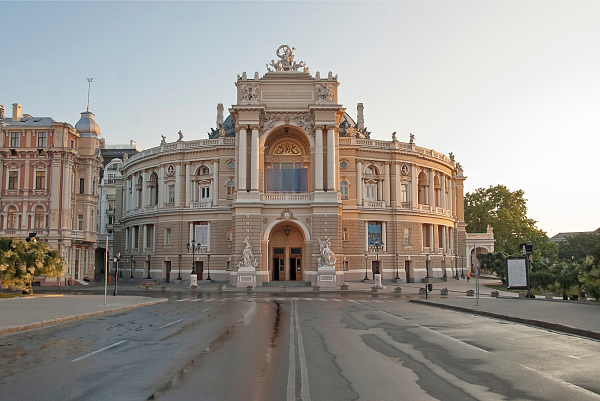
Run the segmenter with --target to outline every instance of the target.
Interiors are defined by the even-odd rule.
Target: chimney
[[[223,117],[223,112],[224,110],[222,102],[217,105],[217,118],[216,122],[217,124],[217,128],[221,125],[222,125],[224,120]]]
[[[5,118],[5,110],[3,105],[0,105],[0,120]]]
[[[359,130],[364,128],[364,119],[363,112],[364,106],[363,108],[363,103],[358,103],[357,108],[357,122]]]
[[[21,116],[21,105],[20,105],[17,103],[13,103],[13,113],[12,120],[15,121],[20,120]]]

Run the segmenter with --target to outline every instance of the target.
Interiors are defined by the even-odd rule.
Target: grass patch
[[[29,296],[31,295],[26,294],[8,293],[0,293],[0,299],[5,298],[23,297]]]
[[[522,292],[524,290],[516,289],[507,289],[506,286],[502,285],[485,285],[485,287],[495,290],[500,291],[504,291],[518,293]]]

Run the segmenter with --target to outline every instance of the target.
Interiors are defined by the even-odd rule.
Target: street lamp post
[[[428,263],[430,260],[430,255],[428,252],[426,255],[426,277],[428,280],[429,276],[429,263]]]
[[[399,278],[398,261],[399,256],[397,253],[396,255],[396,283],[399,283],[400,277]]]
[[[461,261],[461,279],[463,279],[465,278],[464,273],[464,267],[466,259],[466,255],[465,257],[460,257]]]
[[[211,281],[212,283],[212,280],[210,276],[210,253],[207,253],[207,264],[208,270],[207,281]]]
[[[178,281],[182,281],[181,274],[181,263],[182,255],[180,254],[178,255],[179,267],[178,277],[177,279]]]
[[[446,261],[446,254],[444,251],[443,255],[444,267],[444,273],[443,277],[447,280],[447,276]]]
[[[115,263],[116,261],[115,279],[115,284],[114,289],[113,296],[116,296],[117,294],[117,279],[118,265],[120,258],[120,253],[117,253],[116,257],[114,260]]]
[[[362,281],[364,282],[368,281],[367,269],[368,267],[368,255],[369,254],[365,253],[365,276],[363,280]]]
[[[146,279],[152,279],[150,274],[151,266],[151,255],[149,255],[147,256],[148,262],[148,275]]]
[[[192,269],[190,277],[190,287],[197,287],[197,276],[195,268],[195,252],[200,249],[199,248],[200,244],[196,244],[195,238],[194,240],[193,238],[190,245],[190,243],[186,244],[187,250],[192,252]]]
[[[381,250],[383,250],[384,244],[378,240],[376,240],[373,245],[369,247],[371,251],[376,253],[376,268],[374,276],[375,283],[375,287],[382,288],[381,280],[381,276],[379,262],[378,255]]]
[[[131,269],[130,278],[130,279],[134,279],[135,277],[134,278],[133,267],[133,261],[132,261],[130,271]],[[132,259],[133,260],[133,256],[132,255]]]

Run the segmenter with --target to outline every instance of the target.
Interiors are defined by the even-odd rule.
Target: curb
[[[477,310],[464,307],[436,303],[420,300],[409,300],[409,302],[419,304],[463,312],[485,316],[494,318],[528,325],[562,332],[600,340],[600,332],[589,330],[579,328],[561,324],[532,319],[528,319],[514,316],[504,315],[496,313]]]
[[[132,305],[100,311],[57,318],[45,321],[26,324],[24,325],[5,328],[0,328],[0,335],[8,334],[27,330],[45,327],[49,326],[73,321],[121,311],[142,307],[153,305],[159,303],[168,302],[168,299],[159,299],[161,300],[151,301],[139,304]]]

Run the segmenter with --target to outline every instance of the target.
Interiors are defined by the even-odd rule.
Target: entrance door
[[[410,261],[406,260],[405,259],[405,264],[406,282],[409,283],[410,283]]]
[[[302,264],[301,260],[302,248],[290,248],[290,280],[302,280]]]
[[[372,261],[372,269],[373,277],[378,271],[380,275],[381,274],[380,265],[380,261],[374,260],[376,261]]]
[[[274,248],[273,252],[274,256],[273,261],[273,268],[272,273],[274,281],[285,280],[285,248]]]
[[[197,277],[199,280],[203,280],[203,261],[196,261],[195,264],[195,268],[197,276]]]
[[[166,278],[165,282],[168,283],[170,283],[171,264],[171,261],[167,261],[165,262],[166,266]]]

